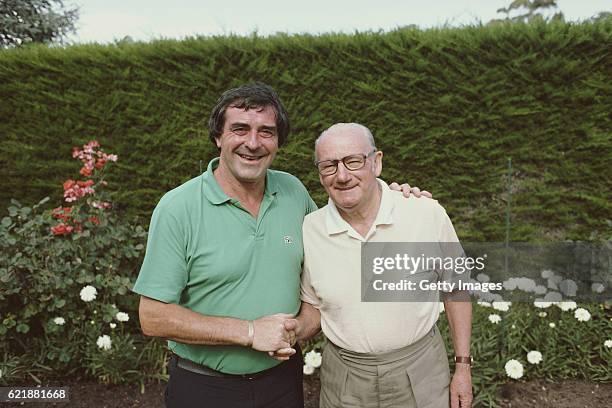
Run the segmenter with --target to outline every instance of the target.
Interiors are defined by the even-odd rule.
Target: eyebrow
[[[249,128],[251,127],[248,123],[240,122],[234,122],[229,125],[231,127],[245,127]],[[260,127],[259,126],[258,130],[266,130],[277,131],[277,127],[275,126],[270,126],[264,125]]]

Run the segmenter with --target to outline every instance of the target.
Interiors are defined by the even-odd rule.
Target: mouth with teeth
[[[257,155],[238,154],[240,153],[237,154],[244,160],[248,162],[257,162],[263,158],[265,156]]]

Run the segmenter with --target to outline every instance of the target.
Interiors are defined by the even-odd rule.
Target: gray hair
[[[370,130],[365,126],[361,124],[357,123],[337,123],[324,130],[315,141],[315,149],[319,142],[324,136],[330,132],[341,130],[358,130],[362,132],[366,137],[370,144],[371,144],[372,148],[376,149],[374,138]]]

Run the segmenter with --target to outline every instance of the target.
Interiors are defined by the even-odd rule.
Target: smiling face
[[[365,164],[360,170],[349,171],[342,162],[338,162],[336,174],[324,176],[319,174],[320,181],[338,209],[347,212],[351,212],[367,207],[368,200],[377,197],[378,184],[376,179],[382,171],[382,152],[378,151],[367,158]],[[335,125],[328,130],[319,139],[316,146],[316,153],[317,161],[332,160],[339,160],[349,155],[362,154],[367,154],[375,149],[362,128],[346,124],[341,126]]]
[[[270,166],[278,149],[278,139],[276,125],[276,115],[273,107],[267,106],[260,109],[252,109],[246,110],[229,106],[225,113],[225,122],[222,134],[215,141],[220,150],[220,158],[219,169],[223,177],[232,184],[236,182],[243,184],[264,182],[267,170]]]

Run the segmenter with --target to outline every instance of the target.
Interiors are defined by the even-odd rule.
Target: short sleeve
[[[186,242],[185,225],[172,214],[170,206],[164,205],[164,199],[162,199],[152,214],[144,260],[134,287],[132,290],[137,293],[166,303],[179,303],[183,291],[187,282]]]

